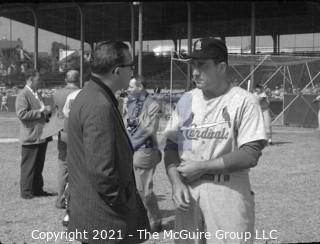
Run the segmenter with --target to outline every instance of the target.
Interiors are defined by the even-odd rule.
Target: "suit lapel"
[[[36,99],[36,98],[32,92],[26,87],[24,88],[26,93],[29,100],[29,102],[32,107],[32,109],[37,109],[41,107],[40,101]]]

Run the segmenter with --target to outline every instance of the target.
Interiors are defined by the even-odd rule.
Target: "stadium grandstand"
[[[7,32],[2,34],[6,41],[6,48],[1,48],[0,68],[7,72],[1,72],[0,85],[9,88],[23,86],[24,82],[23,68],[33,67],[41,72],[45,88],[54,89],[63,84],[65,71],[71,68],[80,69],[82,85],[86,78],[90,50],[100,41],[115,39],[124,41],[129,44],[137,67],[136,72],[145,76],[151,89],[159,87],[166,93],[180,93],[192,87],[191,70],[188,64],[179,61],[179,55],[183,52],[190,52],[194,41],[203,37],[218,37],[226,41],[230,56],[230,79],[239,81],[242,86],[247,88],[250,79],[251,90],[255,84],[264,83],[274,94],[277,89],[281,90],[280,96],[273,96],[271,105],[275,119],[282,124],[291,124],[298,110],[295,106],[312,111],[300,121],[293,123],[310,127],[316,126],[316,107],[310,102],[315,95],[319,93],[320,49],[320,3],[316,1],[261,1],[234,2],[214,1],[180,2],[169,1],[163,2],[72,2],[1,3],[0,11],[2,27]],[[16,47],[18,39],[23,51],[30,57],[22,60]],[[290,96],[297,97],[295,101],[302,100],[297,105]],[[10,74],[6,71],[10,68]]]

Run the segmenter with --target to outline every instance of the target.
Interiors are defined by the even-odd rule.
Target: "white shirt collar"
[[[29,89],[37,100],[39,101],[41,108],[44,107],[44,103],[43,102],[40,98],[37,92],[33,91],[30,87],[31,86],[25,85],[25,87]]]
[[[35,93],[31,88],[30,86],[26,85],[24,86],[27,87],[36,97],[38,95],[36,91]]]

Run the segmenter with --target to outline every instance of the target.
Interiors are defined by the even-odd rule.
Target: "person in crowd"
[[[155,89],[154,87],[154,94],[160,94],[161,92],[161,88],[160,87],[156,87]]]
[[[127,103],[127,99],[128,95],[126,90],[123,89],[123,90],[117,92],[116,95],[115,95],[119,105],[118,104],[118,108],[124,118],[125,114],[126,116]]]
[[[8,97],[7,93],[3,93],[2,96],[1,111],[3,111],[4,107],[7,113],[9,110],[7,105],[7,101]]]
[[[106,41],[97,44],[92,54],[91,67],[91,78],[78,94],[72,105],[69,115],[68,128],[68,143],[67,151],[68,173],[69,216],[68,232],[87,232],[86,237],[78,235],[77,240],[83,243],[95,244],[110,243],[140,243],[146,240],[140,237],[137,230],[142,229],[151,230],[146,210],[136,188],[133,167],[133,148],[120,114],[115,96],[116,91],[127,88],[133,72],[134,67],[128,45],[118,41]],[[100,237],[95,239],[96,234],[108,231],[109,235],[104,239]]]
[[[41,81],[39,72],[33,70],[27,72],[27,79],[26,84],[22,91],[17,95],[15,106],[17,116],[20,122],[20,141],[22,146],[21,149],[21,164],[20,187],[20,193],[22,198],[26,199],[30,199],[36,196],[50,196],[54,195],[43,190],[43,185],[44,185],[42,173],[44,167],[47,145],[48,141],[53,139],[51,138],[41,138],[42,133],[45,123],[49,121],[51,114],[51,106],[45,106],[43,99],[37,91],[41,84]]]
[[[58,134],[58,139],[57,143],[58,155],[58,194],[55,206],[60,209],[65,209],[65,202],[64,193],[67,181],[67,176],[68,174],[66,158],[67,156],[67,143],[65,131],[61,130]],[[66,74],[65,80],[66,84],[63,88],[57,90],[53,95],[53,100],[56,111],[59,118],[64,119],[63,108],[65,104],[68,95],[74,91],[79,90],[79,84],[80,86],[79,77],[79,72],[76,70],[69,70]]]
[[[173,242],[186,244],[193,243],[252,243],[254,238],[254,196],[250,186],[249,175],[249,168],[256,166],[262,150],[266,143],[266,136],[261,108],[253,94],[237,86],[233,87],[227,78],[228,60],[228,52],[224,41],[214,38],[204,38],[196,41],[191,55],[192,75],[197,87],[183,95],[179,101],[165,131],[166,142],[164,159],[168,176],[172,185],[173,200],[177,209],[175,219],[175,231],[197,232],[202,231],[213,233],[219,231],[226,233],[250,233],[252,237],[247,240],[241,237],[234,239],[227,237],[222,240],[217,239],[212,233],[212,239],[205,240],[205,237],[185,239],[176,238]]]
[[[276,86],[274,92],[273,90],[273,95],[274,93],[275,97],[280,98],[281,93],[279,88],[280,87]]]
[[[63,130],[64,134],[64,141],[68,142],[67,141],[68,129],[68,125],[69,115],[72,105],[73,102],[81,90],[82,89],[77,89],[72,92],[67,96],[66,101],[62,110],[64,117],[64,126]],[[69,207],[68,209],[69,204],[69,200],[68,183],[66,178],[65,185],[63,194],[62,198],[63,196],[64,201],[65,215],[63,219],[62,224],[63,226],[67,227],[69,222]],[[66,174],[68,174],[68,169],[66,165]]]
[[[258,100],[259,103],[261,107],[263,114],[264,121],[266,130],[268,137],[268,144],[271,145],[273,144],[272,139],[272,123],[269,106],[270,103],[267,95],[264,89],[263,85],[257,84],[255,88],[254,94]]]
[[[320,130],[320,95],[318,95],[313,101],[313,103],[317,103],[318,107],[318,130]]]
[[[127,117],[126,115],[127,128],[133,147],[134,151],[133,166],[138,190],[147,210],[152,232],[158,232],[162,230],[161,216],[157,200],[153,190],[153,176],[157,165],[161,160],[161,153],[159,149],[156,135],[159,124],[159,114],[160,106],[157,100],[150,95],[146,90],[146,82],[142,76],[135,76],[130,81],[128,91],[129,94],[127,102]]]
[[[239,86],[239,82],[240,83],[238,79],[236,78],[234,78],[231,83],[231,84],[234,88],[234,86]]]

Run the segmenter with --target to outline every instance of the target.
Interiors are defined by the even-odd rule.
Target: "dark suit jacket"
[[[38,144],[46,141],[44,140],[40,140],[41,135],[45,124],[45,120],[40,111],[41,106],[39,101],[35,97],[30,90],[26,86],[18,95],[15,103],[16,113],[20,121],[20,141],[22,145]],[[38,94],[40,98],[40,94]]]
[[[93,81],[89,81],[73,102],[69,117],[68,144],[67,158],[69,174],[68,178],[69,182],[70,200],[70,214],[69,231],[88,231],[89,240],[84,239],[81,241],[92,243],[117,243],[120,241],[108,242],[105,240],[92,240],[94,230],[112,230],[116,231],[120,230],[123,237],[130,227],[132,219],[127,219],[131,212],[142,208],[142,216],[138,216],[143,219],[148,218],[136,190],[132,165],[133,151],[121,119],[116,107],[112,101],[110,94],[106,93],[105,90]],[[126,243],[135,243],[130,241]]]

